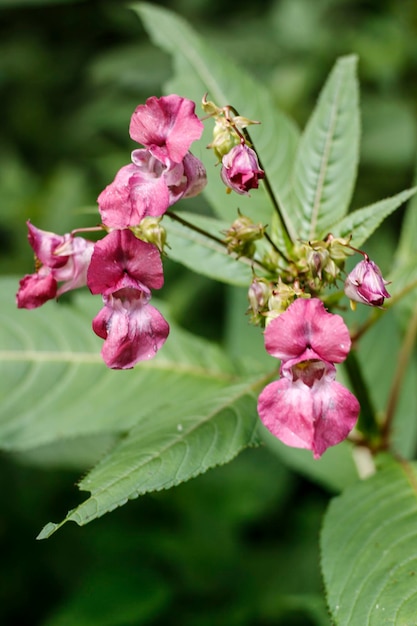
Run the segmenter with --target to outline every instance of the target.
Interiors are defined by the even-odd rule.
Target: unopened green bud
[[[162,254],[166,241],[166,230],[160,223],[162,217],[157,217],[147,216],[141,220],[140,224],[131,229],[137,237],[147,242],[155,245]]]
[[[229,153],[231,149],[240,143],[240,137],[230,125],[229,121],[225,117],[221,117],[216,120],[213,132],[213,140],[207,147],[212,149],[220,162],[224,156]]]
[[[280,282],[278,282],[274,287],[268,302],[268,310],[266,314],[266,326],[273,319],[283,313],[297,297],[309,297],[301,291],[297,283],[290,285]]]
[[[224,241],[227,245],[228,253],[234,252],[239,256],[253,257],[256,249],[254,243],[257,240],[261,239],[264,235],[266,227],[259,223],[255,224],[250,218],[242,215],[240,215],[232,224],[229,229],[224,232],[226,236]]]

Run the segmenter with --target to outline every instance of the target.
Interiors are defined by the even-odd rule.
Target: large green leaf
[[[417,464],[394,463],[364,482],[348,488],[345,493],[333,500],[325,517],[321,540],[322,556],[322,567],[329,605],[336,626],[380,626],[384,624],[407,625],[416,624],[417,606],[416,577],[417,563]]]
[[[356,56],[347,56],[339,59],[332,71],[321,93],[316,107],[300,140],[293,171],[294,203],[294,217],[298,237],[307,240],[314,239],[343,217],[348,209],[355,183],[359,148],[359,123],[358,90],[356,75]]]
[[[16,310],[14,296],[18,280],[1,279],[3,303],[0,315],[0,447],[7,450],[25,450],[67,438],[126,431],[165,405],[180,406],[190,398],[199,397],[204,400],[235,380],[234,368],[220,349],[173,326],[167,342],[155,358],[128,371],[109,370],[102,361],[100,354],[102,342],[91,330],[91,320],[101,306],[100,298],[78,295],[70,305],[50,302],[43,307],[32,311]]]
[[[168,216],[164,221],[167,232],[167,242],[169,246],[167,253],[170,258],[201,274],[220,281],[235,285],[248,287],[252,279],[253,274],[251,260],[242,258],[237,260],[235,256],[229,254],[225,246],[221,242],[207,236]],[[225,238],[222,234],[231,224],[212,218],[184,212],[174,212],[179,218],[198,227],[218,239]]]
[[[173,55],[175,75],[167,87],[168,91],[177,92],[199,102],[205,93],[220,106],[231,105],[242,115],[262,122],[259,126],[250,127],[252,137],[270,181],[272,189],[279,203],[289,231],[294,240],[297,235],[289,208],[290,186],[290,175],[298,138],[298,132],[293,122],[278,109],[269,91],[220,53],[201,39],[183,19],[167,10],[150,4],[138,3],[132,7],[142,20],[153,41],[163,49]],[[227,195],[218,170],[214,169],[215,159],[212,153],[203,148],[199,153],[194,145],[193,150],[204,162],[208,171],[209,183],[205,192],[214,209],[219,217],[230,220],[235,219],[237,206],[245,214],[251,215],[256,221],[271,222],[272,205],[262,190],[254,190],[250,198],[233,194]],[[206,146],[211,140],[212,124],[209,120],[206,124],[207,129],[203,137]]]
[[[69,513],[61,524],[48,524],[40,534],[38,538],[47,538],[64,523],[70,520],[83,525],[146,492],[169,488],[204,472],[211,467],[228,462],[245,447],[259,443],[256,433],[257,427],[256,399],[250,382],[213,393],[211,398],[190,400],[175,404],[169,403],[155,411],[148,411],[147,417],[131,431],[109,455],[80,482],[80,489],[92,492],[90,498]]]
[[[373,233],[383,221],[387,217],[392,213],[416,193],[417,187],[413,187],[399,193],[394,196],[387,198],[357,210],[349,214],[340,221],[329,228],[333,235],[337,237],[344,237],[352,234],[351,244],[356,247],[361,246]]]

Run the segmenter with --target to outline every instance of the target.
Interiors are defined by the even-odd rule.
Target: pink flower
[[[133,367],[137,362],[152,358],[165,342],[169,332],[169,326],[159,311],[149,304],[152,289],[160,289],[163,285],[164,279],[161,259],[157,247],[139,239],[128,229],[113,231],[96,244],[88,271],[88,286],[93,294],[102,294],[104,307],[93,320],[93,329],[96,334],[105,340],[102,350],[103,359],[108,366],[115,369],[125,369]]]
[[[256,153],[245,144],[240,144],[232,148],[222,159],[222,163],[221,176],[224,183],[230,188],[240,194],[248,194],[249,190],[258,188],[258,181],[264,177],[264,171],[260,169]]]
[[[195,102],[173,94],[159,98],[153,96],[147,99],[146,104],[139,105],[135,110],[132,116],[130,126],[130,135],[133,140],[143,145],[160,161],[167,166],[173,163],[180,163],[184,158],[193,142],[201,137],[203,130],[203,124],[195,114]]]
[[[183,197],[191,197],[201,192],[207,182],[205,169],[202,163],[190,153],[186,154],[182,162],[167,167],[147,150],[141,149],[132,152],[132,159],[133,163],[122,167],[116,175],[114,181],[107,186],[98,197],[99,211],[104,224],[113,228],[125,228],[138,225],[146,216],[158,217],[164,214],[168,208]]]
[[[355,396],[335,380],[336,372],[333,362],[342,362],[347,356],[351,344],[348,331],[341,317],[325,311],[323,303],[317,299],[296,299],[285,312],[271,321],[265,330],[265,342],[267,351],[281,360],[280,379],[268,385],[258,397],[258,412],[263,423],[275,436],[289,446],[310,449],[318,459],[329,446],[335,445],[345,439],[356,422],[360,408]]]
[[[164,214],[170,204],[169,190],[165,179],[163,175],[165,168],[162,163],[153,157],[146,150],[141,150],[143,157],[139,165],[139,159],[134,163],[122,167],[118,172],[113,182],[108,185],[100,194],[97,200],[102,221],[106,225],[113,228],[125,228],[138,225],[144,217],[149,216],[157,217]]]
[[[346,278],[344,289],[345,293],[350,300],[365,304],[371,306],[375,306],[379,307],[383,305],[385,298],[391,298],[385,287],[388,282],[383,279],[382,274],[378,266],[365,255],[365,259],[358,263]]]
[[[133,286],[141,290],[160,289],[163,285],[164,281],[162,263],[158,249],[153,244],[147,243],[139,239],[128,229],[112,231],[101,240],[96,243],[87,274],[87,284],[93,294],[100,294],[107,296],[125,286],[124,279],[127,275],[133,282]]]
[[[73,237],[70,233],[62,236],[36,228],[28,220],[28,240],[34,251],[37,259],[41,266],[35,274],[25,276],[19,283],[19,289],[16,297],[18,308],[25,308],[32,309],[40,306],[50,299],[57,297],[70,290],[86,285],[87,277],[87,270],[93,251],[94,243],[81,237]],[[58,283],[62,283],[59,288]]]
[[[95,333],[105,340],[101,353],[104,361],[108,367],[115,369],[128,369],[134,367],[139,361],[151,359],[164,344],[169,333],[169,325],[159,311],[149,304],[150,290],[141,290],[130,286],[131,282],[127,276],[121,282],[121,288],[107,296],[103,296],[104,307],[93,320],[92,326]]]

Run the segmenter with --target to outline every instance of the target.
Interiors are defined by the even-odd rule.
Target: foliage
[[[210,12],[208,3],[189,10],[199,29],[157,4],[136,4],[128,12],[112,3],[94,8],[114,30],[112,47],[81,42],[70,68],[74,31],[64,52],[69,75],[48,81],[49,58],[26,70],[16,55],[14,71],[24,89],[28,73],[43,70],[45,94],[37,86],[27,118],[13,108],[13,93],[5,98],[12,129],[0,156],[5,166],[0,182],[6,207],[1,219],[2,239],[12,233],[16,244],[5,260],[5,272],[26,272],[30,256],[22,244],[24,219],[29,217],[49,230],[63,231],[89,223],[96,194],[125,162],[127,120],[135,105],[155,91],[175,92],[198,101],[205,92],[220,104],[230,103],[242,114],[261,121],[250,133],[281,209],[278,217],[264,187],[245,196],[226,195],[211,154],[203,148],[210,142],[210,121],[196,150],[210,175],[205,197],[190,200],[164,220],[168,238],[165,301],[159,304],[172,325],[169,341],[154,359],[126,372],[107,371],[99,356],[100,342],[87,323],[98,311],[98,300],[84,294],[67,297],[40,310],[15,312],[14,296],[18,278],[1,278],[4,302],[0,317],[0,446],[11,458],[4,461],[4,489],[11,489],[12,513],[20,509],[19,488],[26,481],[32,493],[22,496],[27,518],[15,526],[24,535],[73,506],[62,523],[45,525],[38,538],[49,537],[69,519],[83,525],[141,495],[137,501],[78,532],[69,525],[51,540],[26,550],[44,550],[42,572],[57,573],[57,600],[47,609],[36,607],[36,624],[83,624],[174,623],[171,615],[180,615],[181,624],[330,624],[343,624],[410,623],[417,611],[413,581],[416,503],[414,456],[417,441],[415,379],[417,363],[412,349],[416,284],[415,241],[410,234],[415,224],[415,197],[408,205],[396,252],[391,234],[400,220],[393,215],[417,190],[409,185],[414,121],[400,88],[383,106],[377,99],[375,113],[381,134],[373,143],[367,112],[375,101],[367,90],[367,80],[382,90],[409,72],[408,37],[399,38],[389,2],[381,19],[355,5],[351,20],[362,18],[364,26],[355,40],[349,23],[340,42],[331,39],[325,3],[271,2],[265,15],[255,15],[250,32],[255,44],[247,60],[246,29],[233,15],[199,24]],[[236,217],[236,209],[267,225],[273,244],[288,251],[291,240],[353,235],[350,244],[367,248],[390,272],[392,300],[398,307],[342,313],[358,343],[357,357],[369,394],[369,405],[381,425],[390,411],[392,435],[387,452],[342,443],[315,462],[307,451],[284,447],[259,426],[256,396],[276,375],[276,363],[263,353],[261,331],[249,328],[243,314],[247,305],[242,288],[250,284],[253,269],[247,258],[229,254],[218,239]],[[360,152],[360,122],[356,54],[365,81],[363,166],[354,192]],[[267,45],[280,34],[279,50],[288,56],[277,65],[272,51],[260,73],[255,71]],[[78,488],[91,493],[81,504],[65,491],[75,472],[84,472]],[[307,108],[336,55],[337,60],[306,123]],[[52,114],[59,79],[65,87],[61,121]],[[27,57],[38,45],[17,30],[16,45]],[[383,160],[384,133],[388,134],[385,153],[397,131],[407,139]],[[398,53],[387,57],[370,30],[383,34]],[[133,26],[133,15],[139,16],[152,41],[165,52],[152,48],[145,36],[137,45],[139,21]],[[167,492],[162,491],[229,461],[249,447],[234,462]],[[70,91],[88,52],[87,75],[73,96]],[[328,608],[321,593],[317,539],[324,514],[320,543],[322,571]],[[79,552],[75,563],[60,542],[62,531]],[[77,3],[67,10],[91,20],[89,3]],[[389,174],[376,184],[369,166],[377,164]],[[45,483],[39,506],[33,494],[37,481]],[[229,60],[222,50],[228,48],[246,67]],[[2,618],[14,623],[5,598]],[[395,403],[399,374],[403,383],[400,403]],[[341,381],[351,385],[348,370],[342,371]],[[41,156],[34,166],[29,157],[37,150]],[[287,112],[296,102],[295,122]],[[5,40],[3,51],[12,48],[12,40]],[[16,523],[6,516],[9,533]],[[301,27],[291,36],[295,18]],[[9,587],[20,585],[15,573]]]

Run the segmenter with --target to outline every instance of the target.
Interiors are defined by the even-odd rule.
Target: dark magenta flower
[[[245,144],[240,144],[236,146],[222,158],[222,162],[221,177],[226,186],[240,194],[248,194],[249,190],[258,188],[259,180],[265,177],[264,171],[260,169],[256,153]]]
[[[388,282],[383,279],[382,274],[378,266],[365,255],[365,259],[358,263],[346,278],[344,289],[346,295],[352,301],[362,303],[371,306],[375,306],[379,307],[383,305],[385,298],[391,298],[385,287]]]
[[[153,156],[167,166],[173,163],[180,163],[184,158],[193,142],[201,137],[203,130],[203,125],[195,113],[195,102],[173,94],[159,98],[153,96],[147,99],[146,103],[138,106],[133,113],[130,124],[130,135],[133,140],[145,146]]]
[[[103,359],[107,366],[113,369],[128,369],[134,367],[139,361],[151,359],[164,344],[169,333],[169,325],[159,311],[149,304],[150,291],[146,289],[142,290],[131,286],[134,281],[127,276],[120,282],[120,288],[107,296],[103,296],[104,307],[93,320],[92,326],[95,333],[105,340],[101,352]]]
[[[310,449],[318,459],[329,446],[335,445],[345,439],[355,424],[360,410],[359,404],[355,396],[339,383],[335,381],[336,371],[334,363],[343,361],[349,352],[351,344],[348,330],[340,316],[327,313],[321,300],[313,299],[296,299],[284,313],[271,321],[265,330],[265,344],[268,352],[281,360],[280,379],[268,385],[258,397],[258,411],[263,423],[276,437],[289,446]]]
[[[26,276],[19,282],[19,288],[16,298],[18,308],[36,308],[44,304],[48,300],[55,298],[70,290],[86,285],[87,279],[87,270],[93,251],[94,243],[81,237],[74,237],[70,234],[60,235],[39,229],[34,226],[28,221],[28,240],[34,251],[39,267],[36,273]]]
[[[133,367],[139,361],[152,358],[165,342],[169,332],[169,326],[158,310],[149,304],[152,289],[162,288],[164,280],[162,264],[159,252],[155,245],[140,240],[128,229],[112,231],[95,245],[87,277],[89,288],[93,294],[102,294],[104,307],[93,320],[93,329],[96,334],[105,340],[102,350],[103,359],[108,366],[115,369],[125,369]]]

